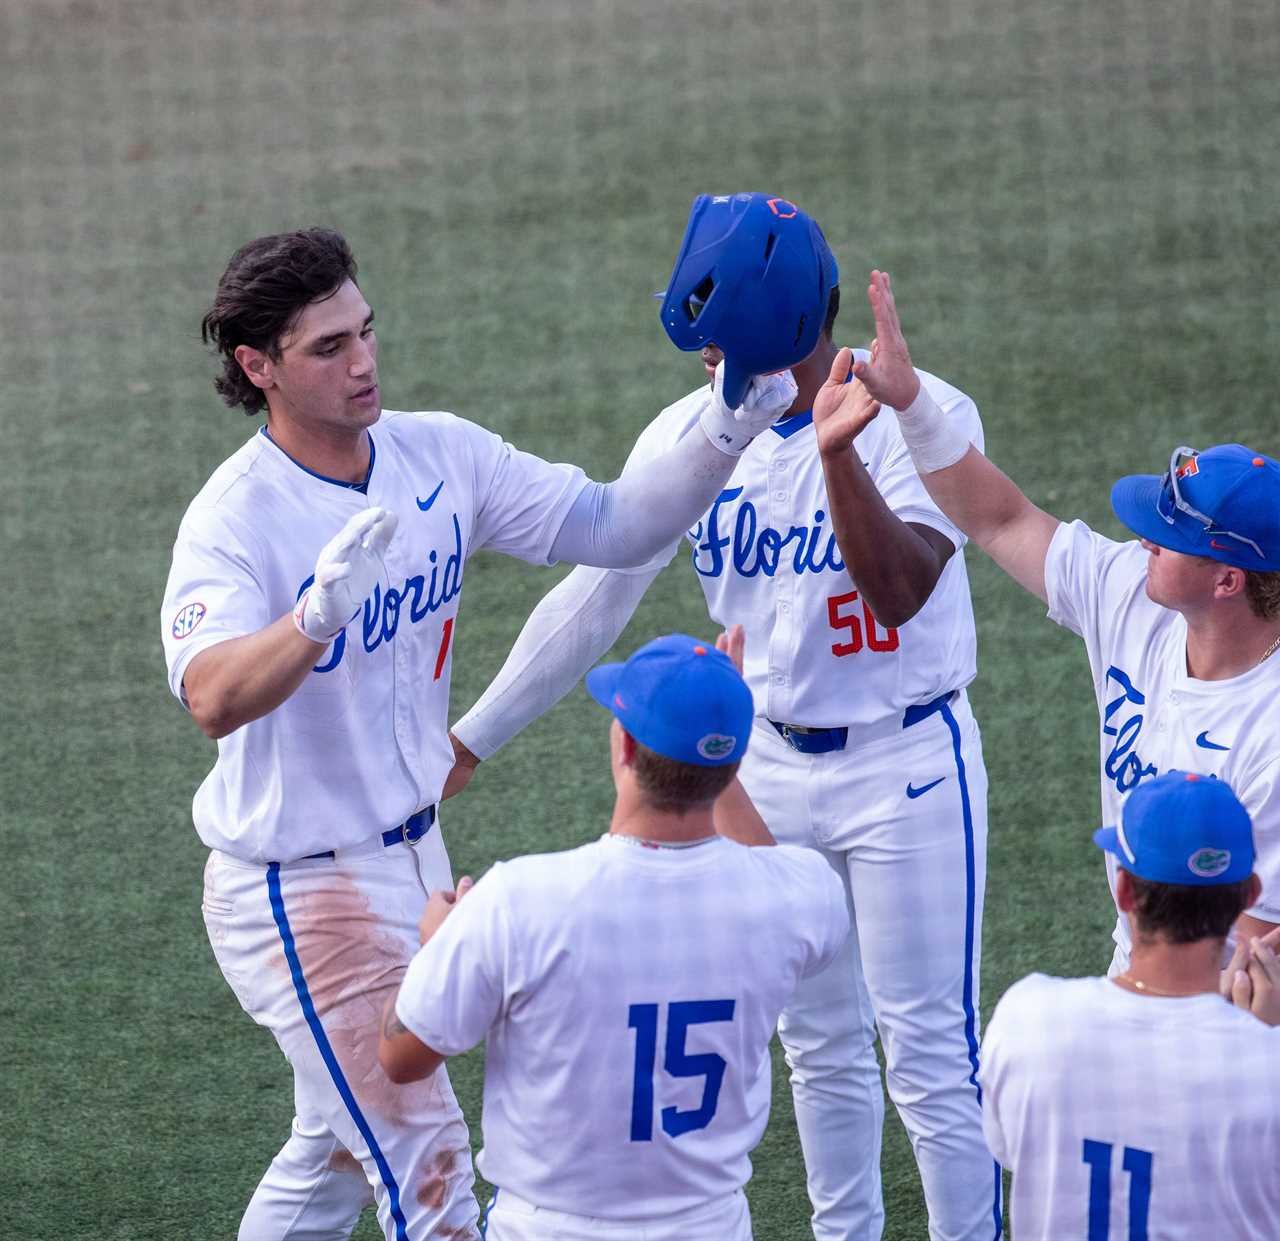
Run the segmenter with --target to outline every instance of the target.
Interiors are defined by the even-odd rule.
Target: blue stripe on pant
[[[268,866],[267,875],[268,890],[273,916],[280,934],[295,990],[305,1018],[340,1097],[369,1148],[389,1197],[390,1213],[395,1223],[397,1241],[408,1241],[407,1224],[400,1203],[399,1187],[375,1137],[352,1092],[317,1014],[308,989],[284,906],[279,874],[281,864],[274,862]]]
[[[965,971],[963,987],[963,1006],[965,1014],[965,1032],[972,1069],[970,1080],[974,1087],[979,1107],[982,1103],[981,1087],[978,1081],[978,1058],[979,1046],[976,1033],[976,1014],[973,1001],[973,963],[975,928],[976,883],[972,811],[962,751],[960,729],[950,705],[942,705],[941,712],[950,732],[962,802],[965,837],[966,901],[965,928]],[[994,1237],[997,1241],[1002,1235],[1002,1187],[1000,1165],[994,1162],[994,1203],[993,1207]]]

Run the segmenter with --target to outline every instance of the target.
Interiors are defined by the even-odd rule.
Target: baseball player
[[[296,1110],[293,1133],[257,1188],[240,1229],[245,1241],[346,1237],[371,1194],[388,1239],[471,1238],[477,1212],[466,1129],[444,1072],[408,1091],[394,1087],[380,1070],[370,1028],[417,944],[416,927],[428,892],[453,886],[435,808],[452,761],[446,723],[452,644],[465,568],[470,553],[488,547],[534,562],[641,563],[705,510],[737,462],[716,443],[736,445],[769,424],[795,393],[785,376],[756,383],[736,411],[710,404],[699,430],[644,474],[606,485],[591,482],[574,466],[549,464],[448,413],[394,413],[381,410],[372,312],[355,281],[357,267],[344,240],[331,230],[314,229],[257,239],[232,257],[203,326],[225,364],[216,385],[228,404],[267,413],[265,426],[213,473],[182,519],[161,614],[170,687],[218,747],[217,761],[194,798],[194,824],[210,852],[203,909],[215,957],[245,1010],[273,1032],[294,1070]]]
[[[745,449],[729,483],[686,534],[692,564],[713,619],[746,627],[745,673],[758,714],[740,779],[777,840],[817,850],[844,882],[856,931],[829,970],[803,981],[780,1020],[813,1207],[813,1234],[822,1241],[878,1238],[884,1222],[879,1163],[884,1099],[874,1047],[877,1022],[886,1055],[888,1089],[906,1125],[919,1166],[934,1239],[992,1239],[1001,1229],[1000,1178],[982,1139],[977,1079],[979,965],[987,837],[986,780],[979,733],[963,689],[975,675],[976,642],[960,532],[928,499],[889,413],[855,438],[830,431],[843,396],[869,401],[831,338],[839,295],[835,262],[817,225],[785,199],[743,195],[698,201],[667,300],[689,308],[712,339],[748,343],[757,324],[771,324],[770,298],[786,305],[796,290],[774,288],[776,256],[791,254],[797,282],[821,272],[825,309],[812,353],[791,367],[800,391],[786,415]],[[677,550],[674,543],[639,570],[575,570],[537,606],[494,683],[454,729],[457,760],[452,786],[559,698],[618,637],[648,585]],[[742,366],[709,343],[702,356],[711,383],[665,409],[638,439],[626,469],[643,469],[696,427],[700,410]],[[930,374],[919,379],[979,445],[983,439],[977,409],[966,395]],[[773,216],[766,240],[746,228],[754,212]],[[725,284],[725,272],[741,272],[740,287]]]
[[[1240,919],[1238,931],[1246,941],[1280,924],[1280,592],[1280,462],[1238,444],[1174,449],[1165,474],[1122,477],[1111,490],[1112,508],[1139,541],[1113,542],[1078,521],[1063,524],[1031,503],[1005,475],[969,444],[965,425],[948,416],[913,371],[887,274],[872,272],[869,294],[876,321],[877,343],[872,358],[854,363],[854,371],[878,400],[901,411],[897,420],[925,484],[938,505],[1014,579],[1049,605],[1049,617],[1080,635],[1086,642],[1099,710],[1103,821],[1118,821],[1122,800],[1144,780],[1176,767],[1226,779],[1248,809],[1256,832],[1263,895]],[[1117,919],[1113,971],[1127,967],[1130,943],[1127,920]],[[859,430],[869,414],[849,404],[848,430]],[[1108,874],[1115,895],[1115,862],[1108,856]]]
[[[1015,984],[1000,1000],[983,1041],[984,1126],[992,1151],[1012,1173],[1012,1231],[1019,1241],[1058,1241],[1065,1237],[1102,1241],[1273,1241],[1280,1226],[1280,1184],[1273,1172],[1280,1157],[1280,1033],[1218,997],[1218,968],[1227,934],[1246,907],[1256,904],[1259,890],[1249,816],[1226,782],[1173,770],[1142,782],[1124,802],[1116,826],[1099,830],[1094,838],[1116,865],[1116,897],[1133,945],[1127,969],[1113,977],[1066,979],[1034,974]]]
[[[726,655],[683,634],[646,643],[625,663],[597,667],[586,678],[592,697],[612,712],[611,755],[617,798],[608,835],[579,849],[499,863],[456,903],[434,893],[422,926],[425,946],[410,966],[381,1033],[381,1063],[396,1081],[422,1079],[445,1059],[486,1039],[482,1172],[497,1188],[486,1222],[489,1241],[748,1241],[752,1234],[743,1186],[751,1174],[749,1154],[766,1129],[771,1090],[770,1042],[780,1010],[800,980],[833,960],[851,930],[842,884],[815,852],[787,846],[746,848],[717,834],[712,807],[747,751],[754,710],[750,691]]]

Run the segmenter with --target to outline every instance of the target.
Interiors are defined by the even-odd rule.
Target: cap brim
[[[1159,546],[1190,554],[1199,554],[1199,541],[1188,538],[1178,525],[1169,523],[1160,516],[1157,507],[1163,481],[1162,477],[1154,475],[1131,475],[1119,479],[1111,489],[1111,502],[1114,513],[1123,524],[1139,536]]]
[[[1113,827],[1101,827],[1094,832],[1093,841],[1100,848],[1116,856],[1123,862],[1125,861],[1124,852],[1119,841],[1117,829]]]
[[[601,705],[616,714],[614,698],[623,667],[621,662],[601,665],[587,672],[584,680],[588,693]]]

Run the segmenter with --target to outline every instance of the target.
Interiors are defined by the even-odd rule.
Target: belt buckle
[[[426,836],[434,824],[434,808],[433,806],[411,815],[401,827],[402,838],[405,843],[412,846]]]
[[[785,723],[781,726],[780,731],[783,738],[792,749],[797,752],[803,752],[800,745],[795,738],[799,735],[792,725]]]

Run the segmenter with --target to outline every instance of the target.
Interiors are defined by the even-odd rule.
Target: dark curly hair
[[[242,407],[247,415],[257,415],[266,405],[265,393],[250,381],[233,355],[238,346],[247,345],[278,361],[280,341],[308,304],[332,296],[348,279],[355,281],[358,266],[343,235],[331,229],[316,227],[258,238],[236,251],[218,283],[213,305],[201,322],[201,337],[222,355],[223,369],[214,386],[228,407]]]

